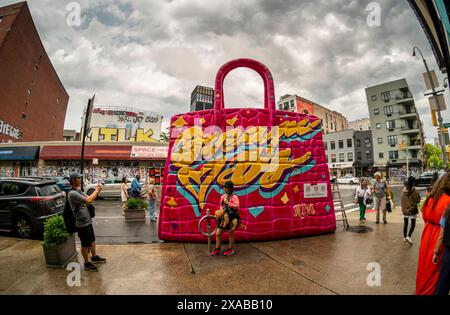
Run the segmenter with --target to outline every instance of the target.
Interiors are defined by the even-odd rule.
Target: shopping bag
[[[238,59],[225,63],[216,74],[214,109],[176,115],[171,118],[169,150],[164,172],[158,233],[160,239],[168,241],[203,242],[208,239],[199,230],[199,222],[208,209],[217,209],[223,192],[223,184],[230,180],[234,183],[234,193],[238,196],[240,205],[239,214],[246,229],[234,231],[236,241],[270,240],[334,232],[336,224],[330,180],[319,118],[299,113],[276,110],[273,78],[269,69],[257,61],[249,59]],[[247,67],[257,72],[264,81],[264,108],[224,108],[223,82],[229,72],[240,67]]]

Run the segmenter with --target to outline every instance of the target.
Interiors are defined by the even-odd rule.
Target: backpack
[[[75,218],[72,211],[70,204],[68,200],[68,192],[66,193],[66,197],[65,206],[63,212],[63,216],[66,229],[68,233],[75,233],[76,231]]]

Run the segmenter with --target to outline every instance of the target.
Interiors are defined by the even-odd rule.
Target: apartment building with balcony
[[[372,131],[374,156],[374,168],[391,177],[396,177],[402,175],[406,175],[406,160],[408,156],[410,172],[416,173],[421,171],[424,159],[423,153],[424,139],[423,126],[416,108],[413,96],[410,91],[407,81],[403,79],[392,81],[369,87],[365,89]],[[407,145],[407,151],[400,151],[400,143],[404,141]]]

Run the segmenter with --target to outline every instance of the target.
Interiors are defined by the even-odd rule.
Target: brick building
[[[69,97],[66,91],[50,61],[33,22],[31,14],[26,2],[0,7],[0,67],[1,71],[0,80],[0,142],[47,141],[63,140],[63,131],[66,112]]]

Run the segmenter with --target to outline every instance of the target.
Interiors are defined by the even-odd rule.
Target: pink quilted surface
[[[241,220],[248,229],[235,231],[236,241],[252,241],[281,239],[334,232],[336,223],[329,175],[322,138],[320,121],[317,117],[284,111],[275,111],[272,79],[269,70],[257,62],[246,59],[239,59],[226,64],[219,70],[216,83],[215,109],[172,116],[168,158],[165,165],[159,222],[159,238],[166,241],[204,242],[208,239],[198,231],[199,220],[205,215],[208,208],[212,214],[219,208],[220,197],[223,193],[222,184],[231,179],[235,186],[235,194],[239,197]],[[222,82],[227,73],[238,66],[247,66],[259,72],[265,83],[265,109],[223,109]],[[260,152],[266,153],[260,158]]]

